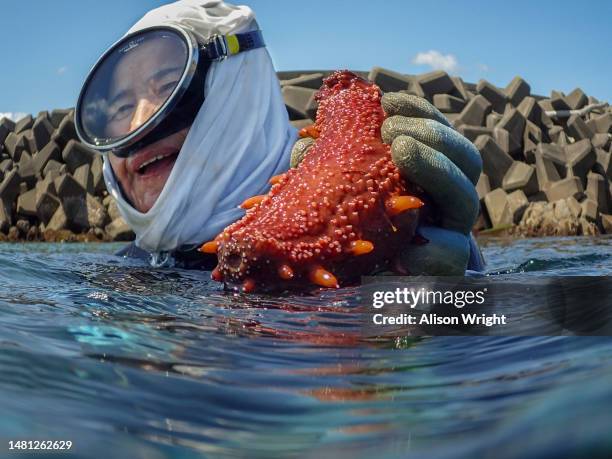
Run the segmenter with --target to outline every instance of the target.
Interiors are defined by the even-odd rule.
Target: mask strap
[[[223,35],[214,35],[203,47],[204,55],[207,59],[214,60],[221,60],[241,52],[266,46],[260,29],[249,32]]]

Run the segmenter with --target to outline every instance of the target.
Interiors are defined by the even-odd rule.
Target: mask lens
[[[154,118],[175,91],[185,72],[189,58],[189,49],[184,39],[177,33],[167,30],[153,30],[137,35],[133,35],[116,45],[98,64],[86,84],[77,114],[78,120],[84,134],[92,144],[103,145],[115,142],[131,134]]]

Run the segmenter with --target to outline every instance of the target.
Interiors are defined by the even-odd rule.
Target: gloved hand
[[[387,93],[382,98],[382,105],[387,115],[381,130],[383,142],[391,144],[392,159],[404,177],[409,181],[423,188],[434,202],[440,215],[441,226],[420,226],[416,232],[430,242],[421,245],[409,244],[400,255],[401,264],[411,275],[464,275],[472,251],[478,250],[471,235],[471,229],[478,215],[479,201],[475,187],[482,168],[482,161],[479,152],[472,143],[453,129],[447,119],[433,106],[424,99],[403,93]],[[297,166],[314,140],[310,138],[304,138],[297,141],[292,151],[291,167]],[[479,259],[479,253],[472,255],[475,259]]]

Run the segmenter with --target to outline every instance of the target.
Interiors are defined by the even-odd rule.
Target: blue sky
[[[364,71],[375,65],[386,67],[404,73],[420,73],[441,67],[471,83],[483,78],[503,87],[516,75],[520,75],[530,83],[534,93],[549,95],[551,88],[568,92],[578,85],[589,95],[612,102],[612,25],[612,2],[604,0],[582,2],[572,1],[413,1],[389,0],[381,2],[326,0],[290,1],[244,0],[255,11],[277,70],[349,68]],[[100,54],[148,10],[167,2],[156,0],[64,0],[50,1],[36,0],[24,2],[2,0],[0,6],[0,112],[35,113],[41,110],[73,106],[88,70]]]

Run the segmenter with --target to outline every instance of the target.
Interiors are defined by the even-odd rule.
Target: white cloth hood
[[[106,154],[103,169],[107,189],[116,200],[120,213],[135,233],[137,246],[153,254],[155,259],[160,252],[169,252],[183,246],[200,244],[214,238],[224,227],[241,217],[244,212],[236,206],[249,197],[267,192],[269,178],[288,169],[291,149],[296,139],[296,131],[289,122],[276,74],[270,57],[265,47],[240,53],[211,65],[206,76],[205,89],[206,98],[191,127],[166,184],[152,208],[146,213],[139,212],[125,200]],[[234,6],[218,0],[183,0],[155,9],[148,13],[130,29],[128,33],[153,26],[172,24],[191,31],[203,41],[215,34],[238,33],[258,28],[252,10],[245,6]]]

